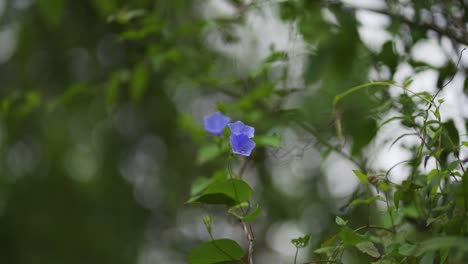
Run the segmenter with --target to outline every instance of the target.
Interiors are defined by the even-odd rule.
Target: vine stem
[[[241,219],[240,220],[241,224],[248,243],[248,252],[247,263],[250,264],[254,264],[253,260],[254,246],[255,238],[251,224]],[[238,174],[236,175],[240,178],[242,178],[242,176],[246,168],[248,163],[248,159],[244,159],[243,164],[242,164]],[[228,162],[228,171],[231,178],[233,177],[233,175],[231,165],[231,159],[229,159]],[[244,214],[247,214],[241,206],[242,214],[246,215]],[[235,190],[235,186],[233,186],[235,191],[236,197],[237,195],[237,191]]]
[[[320,137],[316,131],[305,123],[303,122],[297,122],[298,125],[307,132],[311,134],[319,143],[320,144],[331,150],[350,161],[354,164],[364,173],[366,173],[366,166],[352,157],[341,149],[341,148],[334,146],[326,140]]]
[[[294,264],[298,263],[297,262],[297,258],[299,250],[299,249],[297,246],[296,249],[294,260]]]
[[[250,224],[242,220],[241,221],[244,232],[246,235],[247,240],[249,245],[248,246],[248,264],[253,264],[253,260],[254,244],[255,238],[253,234],[252,228]]]

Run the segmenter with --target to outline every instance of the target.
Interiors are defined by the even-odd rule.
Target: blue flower
[[[204,117],[204,126],[206,131],[215,135],[220,136],[226,126],[229,122],[230,118],[218,112],[215,113],[209,116]]]
[[[250,155],[252,151],[255,147],[256,146],[255,142],[251,140],[249,136],[246,134],[241,134],[235,135],[237,134],[232,134],[230,137],[230,143],[232,148],[232,152],[236,154],[239,154],[245,156],[250,156]]]
[[[252,138],[254,135],[255,130],[253,127],[245,125],[243,122],[239,121],[236,121],[238,122],[228,124],[228,125],[233,135],[238,135],[243,134],[248,136],[248,138]]]

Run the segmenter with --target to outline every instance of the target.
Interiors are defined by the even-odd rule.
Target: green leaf
[[[249,185],[243,181],[238,179],[229,179],[227,180],[217,181],[209,185],[200,195],[193,197],[186,202],[189,203],[195,203],[218,204],[223,204],[228,206],[232,206],[243,202],[248,200],[252,196],[253,192]]]
[[[356,199],[351,202],[351,205],[355,205],[364,204],[369,204],[373,202],[378,200],[383,201],[385,201],[385,199],[379,195],[375,196],[374,196],[367,199]]]
[[[245,254],[241,247],[235,241],[228,239],[218,239],[212,241],[206,242],[197,247],[191,251],[187,259],[189,264],[208,264],[224,262],[231,261],[240,261]]]
[[[212,183],[212,179],[205,177],[198,177],[193,181],[190,192],[191,195],[195,195],[200,193],[205,189]]]
[[[399,190],[395,191],[394,196],[393,198],[395,207],[398,209],[401,197],[401,196],[403,192],[401,189],[397,189]]]
[[[285,51],[274,51],[276,52],[272,52],[265,60],[266,63],[269,63],[279,61],[287,61],[288,59],[288,53]]]
[[[45,23],[46,21],[47,26],[54,27],[59,26],[63,18],[66,9],[67,1],[65,0],[39,0],[35,2],[38,8],[39,14],[44,21]]]
[[[357,177],[362,183],[366,184],[370,183],[368,181],[368,176],[359,171],[355,170],[353,170],[354,173]]]
[[[347,223],[347,221],[346,221],[340,217],[338,216],[336,216],[335,221],[337,224],[337,225],[341,226],[345,226]]]
[[[427,252],[431,251],[444,249],[451,248],[455,248],[459,250],[464,252],[468,251],[468,238],[464,237],[445,236],[443,237],[436,237],[430,238],[420,243],[416,244],[409,248],[405,253],[409,253],[409,255],[416,256],[420,256]]]
[[[313,253],[318,254],[325,254],[329,255],[330,254],[336,250],[336,247],[332,246],[330,247],[322,247],[313,251],[315,252]]]
[[[131,91],[130,93],[132,102],[134,103],[138,103],[144,94],[148,86],[149,74],[148,68],[147,68],[145,64],[141,63],[141,64],[137,65],[134,70],[131,85]]]
[[[356,244],[356,248],[362,252],[367,254],[372,257],[377,258],[379,258],[381,255],[378,250],[374,245],[373,243],[369,241],[364,241],[366,242],[363,242]]]
[[[200,148],[197,155],[197,164],[202,164],[210,161],[216,158],[222,154],[224,152],[218,145],[214,144],[207,144]]]
[[[261,207],[257,204],[256,208],[254,210],[243,217],[243,220],[249,223],[250,223],[259,215],[261,211]]]
[[[253,221],[260,213],[261,212],[260,207],[257,203],[255,209],[251,210],[250,205],[248,202],[243,202],[241,203],[236,205],[229,208],[228,213],[229,213],[241,220],[243,220],[249,223]]]
[[[462,179],[463,187],[463,192],[464,202],[465,212],[468,208],[468,169],[464,174]]]
[[[297,248],[303,248],[307,246],[309,242],[310,238],[310,234],[308,234],[303,237],[299,237],[291,240],[291,243]]]
[[[446,130],[449,137],[454,146],[458,146],[459,144],[459,136],[458,131],[456,128],[453,120],[450,120],[450,121],[443,123],[444,129]]]
[[[403,88],[408,88],[412,83],[413,81],[414,80],[409,77],[408,77],[404,80],[403,84]]]
[[[260,137],[255,137],[254,140],[256,142],[257,146],[266,146],[273,147],[277,148],[281,146],[281,140],[279,137],[275,136],[258,136]]]
[[[345,246],[355,246],[359,243],[367,241],[365,237],[355,232],[349,228],[345,226],[344,225],[339,233],[339,236]]]

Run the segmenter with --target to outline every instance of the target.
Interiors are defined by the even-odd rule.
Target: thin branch
[[[361,163],[345,152],[340,148],[334,146],[326,140],[321,138],[316,131],[303,122],[297,122],[298,125],[313,136],[320,144],[326,147],[335,152],[341,156],[347,159],[356,165],[363,173],[367,172],[366,166]]]
[[[296,247],[296,250],[294,260],[294,264],[298,263],[297,262],[297,258],[299,250],[299,247]]]
[[[255,238],[251,224],[243,220],[240,220],[244,233],[248,242],[248,258],[247,263],[249,264],[253,264],[254,243],[255,239]],[[236,175],[240,178],[242,178],[242,176],[247,166],[249,160],[248,159],[244,159],[243,164],[242,164],[238,174]],[[229,160],[228,167],[228,171],[229,169],[231,176],[232,174],[232,169]],[[247,212],[244,211],[242,207],[241,206],[242,214],[246,215]],[[236,198],[237,196],[237,191],[236,193]],[[234,191],[235,189],[235,185],[234,187]]]
[[[432,30],[436,32],[440,35],[445,36],[462,44],[468,45],[468,32],[464,29],[462,29],[462,35],[459,35],[447,29],[438,26],[434,24],[421,21],[414,21],[402,15],[396,14],[391,12],[387,10],[378,9],[363,7],[350,6],[351,8],[378,13],[384,15],[388,16],[394,20],[398,20],[414,28],[424,29],[428,30]]]
[[[338,263],[334,260],[317,260],[313,261],[310,261],[303,264],[308,264],[323,263]]]
[[[250,224],[242,220],[241,219],[242,226],[248,242],[248,262],[249,264],[253,264],[253,260],[254,244],[255,238],[253,233],[252,228]]]

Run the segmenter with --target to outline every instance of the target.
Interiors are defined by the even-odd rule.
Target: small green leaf
[[[355,170],[353,170],[354,173],[357,177],[362,183],[366,184],[370,183],[368,181],[368,176],[359,171]]]
[[[202,164],[210,161],[216,158],[221,155],[224,151],[219,147],[215,144],[208,144],[199,149],[197,156],[197,162],[198,164]]]
[[[332,246],[330,247],[322,247],[313,251],[315,252],[313,253],[318,254],[325,254],[329,255],[330,254],[336,250],[336,247]]]
[[[374,196],[367,199],[356,199],[351,202],[351,205],[355,205],[364,204],[369,204],[373,202],[378,200],[381,201],[385,201],[385,199],[379,195],[375,196]]]
[[[403,88],[408,88],[412,83],[413,81],[414,80],[409,77],[408,77],[404,80],[403,84]]]
[[[272,52],[265,60],[266,63],[269,63],[279,61],[286,61],[288,58],[288,53],[285,51],[274,51],[276,52]]]
[[[281,146],[281,140],[279,137],[270,135],[271,136],[263,136],[255,137],[254,140],[256,142],[257,146],[266,146],[273,147],[277,148]]]
[[[346,221],[340,217],[338,216],[336,216],[335,221],[337,224],[337,225],[341,226],[345,226],[347,223],[347,221]]]
[[[243,217],[243,220],[249,223],[250,223],[259,215],[261,211],[261,207],[257,204],[256,208],[252,211]]]
[[[217,239],[202,244],[191,251],[187,259],[189,264],[211,264],[230,261],[240,261],[245,254],[241,247],[235,241],[228,239]]]
[[[356,244],[356,248],[362,252],[367,254],[372,257],[377,258],[379,258],[381,255],[378,250],[374,245],[373,243],[369,241],[364,241],[366,242],[363,242]]]
[[[303,248],[307,246],[309,242],[310,238],[310,234],[309,234],[302,237],[296,238],[291,240],[291,243],[297,248]]]
[[[260,213],[261,212],[260,207],[257,203],[256,208],[252,210],[249,203],[247,202],[243,202],[241,203],[236,205],[229,208],[228,213],[229,213],[234,216],[241,220],[251,223]]]
[[[133,72],[133,75],[131,83],[131,91],[130,93],[132,102],[134,103],[138,103],[143,96],[148,86],[149,77],[149,73],[148,69],[145,64],[144,65],[143,63],[136,66]]]
[[[203,222],[205,226],[207,229],[208,233],[212,234],[211,233],[212,229],[212,216],[210,215],[206,215],[204,216],[203,217]]]

